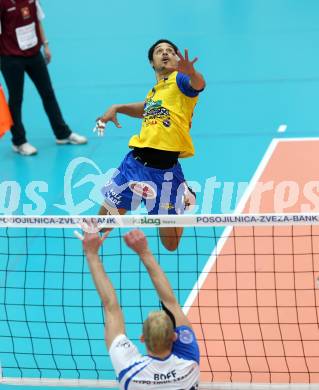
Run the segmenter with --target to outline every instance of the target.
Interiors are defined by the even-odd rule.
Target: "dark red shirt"
[[[36,0],[0,0],[0,19],[1,23],[0,46],[0,55],[8,55],[28,57],[37,54],[42,44],[40,35],[39,22],[37,10]]]

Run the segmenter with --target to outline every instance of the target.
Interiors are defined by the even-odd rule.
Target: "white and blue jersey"
[[[118,379],[121,390],[141,390],[147,388],[153,389],[182,390],[197,390],[199,385],[199,361],[200,357],[198,344],[194,333],[192,329],[186,326],[176,327],[177,339],[173,344],[172,352],[166,359],[159,359],[154,357],[141,355],[136,346],[128,339],[126,335],[120,335],[115,338],[110,348],[110,357]]]

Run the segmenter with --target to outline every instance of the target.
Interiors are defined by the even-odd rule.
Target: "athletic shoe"
[[[29,156],[37,154],[37,150],[35,147],[28,143],[25,143],[18,146],[14,145],[12,146],[14,151],[24,156]]]
[[[67,144],[79,145],[88,143],[87,142],[87,138],[83,136],[76,133],[72,132],[69,137],[68,137],[64,139],[56,139],[56,143],[60,145]]]

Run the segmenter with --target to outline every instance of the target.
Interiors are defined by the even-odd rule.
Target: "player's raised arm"
[[[191,327],[191,324],[186,316],[183,312],[176,298],[169,282],[165,274],[157,262],[148,246],[147,240],[143,232],[139,230],[133,230],[125,235],[124,239],[126,243],[131,249],[137,253],[145,266],[151,278],[153,284],[163,304],[173,315],[175,319],[177,327],[184,325]]]
[[[105,337],[108,350],[116,336],[121,334],[125,334],[125,326],[122,311],[117,299],[116,293],[109,278],[106,273],[98,253],[98,251],[104,240],[110,232],[106,232],[101,238],[94,228],[91,233],[87,231],[84,233],[83,248],[86,255],[89,267],[97,290],[103,304],[105,315]]]
[[[190,79],[190,84],[195,90],[200,91],[204,89],[206,84],[203,75],[197,71],[196,70],[194,66],[194,64],[198,61],[198,57],[196,57],[192,60],[189,59],[188,49],[185,49],[184,56],[178,51],[177,53],[178,61],[177,65],[169,68],[173,71],[174,70],[184,74],[188,75]]]

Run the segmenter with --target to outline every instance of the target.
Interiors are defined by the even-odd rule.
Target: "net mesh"
[[[319,226],[315,224],[280,226],[242,226],[215,227],[186,227],[177,252],[167,252],[160,243],[157,228],[144,229],[152,250],[166,273],[181,304],[192,322],[200,345],[201,357],[201,382],[209,383],[319,383]],[[73,236],[73,229],[52,227],[48,228],[9,227],[0,229],[0,357],[4,378],[48,378],[104,381],[116,379],[105,347],[103,311],[86,263],[79,240]],[[127,334],[143,352],[143,347],[140,343],[141,325],[150,310],[157,310],[159,306],[158,298],[147,273],[137,256],[126,247],[121,237],[127,229],[114,229],[106,241],[100,254],[104,265],[114,285],[125,316]]]

